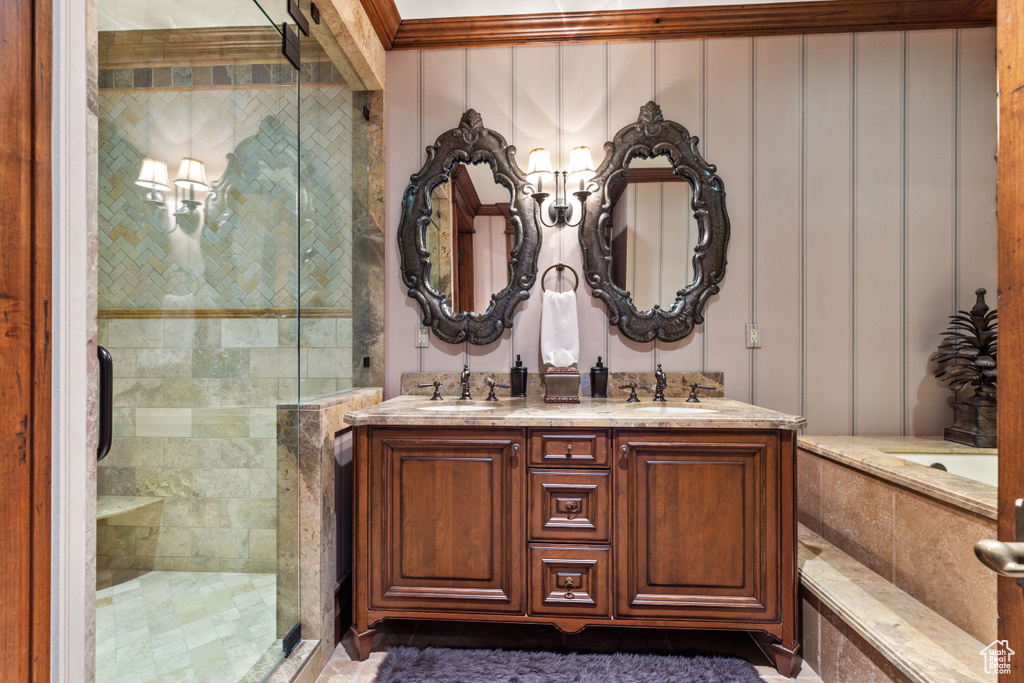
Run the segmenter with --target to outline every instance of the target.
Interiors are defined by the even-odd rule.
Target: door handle
[[[1024,499],[1017,499],[1015,503],[1016,531],[1017,541],[1009,543],[991,539],[980,540],[975,544],[974,549],[976,555],[983,564],[1001,576],[1016,579],[1019,585],[1024,589],[1024,538]]]
[[[112,433],[113,360],[109,352],[104,347],[97,345],[98,367],[98,388],[99,392],[98,411],[98,432],[97,461],[101,460],[108,454],[111,447]]]

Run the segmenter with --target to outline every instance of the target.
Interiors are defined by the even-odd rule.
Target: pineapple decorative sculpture
[[[974,390],[973,395],[961,401],[956,401],[954,425],[945,430],[945,440],[978,447],[997,447],[996,391],[997,369],[997,310],[990,310],[984,300],[986,289],[976,289],[977,301],[971,311],[960,311],[950,317],[952,322],[932,360],[940,364],[935,376],[958,392],[970,385]]]

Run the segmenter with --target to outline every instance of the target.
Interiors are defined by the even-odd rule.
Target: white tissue
[[[541,334],[540,339],[542,361],[555,367],[564,368],[577,363],[579,358],[579,340],[577,306],[575,292],[570,290],[565,292],[545,291],[543,295]]]

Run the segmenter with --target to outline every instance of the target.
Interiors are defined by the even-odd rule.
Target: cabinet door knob
[[[620,451],[623,456],[628,456],[629,448],[627,445],[623,445],[620,447]]]
[[[572,457],[572,444],[567,444],[566,447],[566,455],[567,459]]]
[[[565,599],[572,600],[575,596],[573,592],[577,587],[571,578],[567,578],[565,582],[565,593],[564,595]]]
[[[565,502],[565,507],[566,511],[572,514],[576,513],[580,510],[580,505],[579,501],[574,500]]]

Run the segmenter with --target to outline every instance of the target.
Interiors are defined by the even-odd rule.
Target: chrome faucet
[[[464,401],[472,400],[470,393],[470,374],[468,364],[465,364],[462,372],[460,376],[460,384],[462,392],[459,400],[466,400]]]
[[[656,371],[654,374],[656,383],[653,401],[657,402],[666,402],[664,392],[667,387],[667,378],[661,364],[659,363]]]

